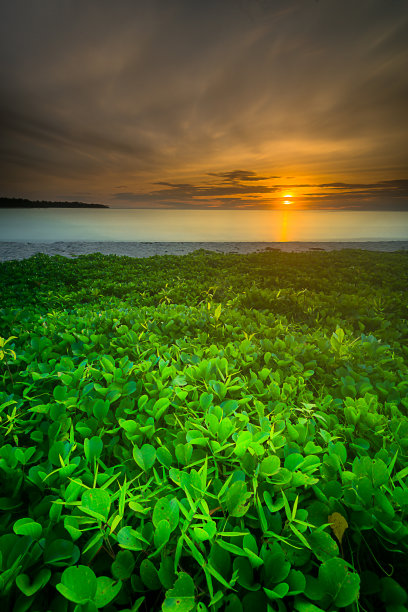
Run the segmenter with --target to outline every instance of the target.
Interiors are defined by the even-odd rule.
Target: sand
[[[40,252],[49,255],[60,255],[71,258],[81,255],[99,252],[106,255],[113,254],[139,258],[157,255],[184,255],[202,249],[225,253],[238,253],[242,254],[272,250],[281,250],[287,252],[314,252],[347,249],[358,249],[387,252],[404,250],[408,250],[408,241],[380,241],[378,242],[262,242],[49,242],[45,243],[27,242],[0,242],[0,261],[26,259]]]

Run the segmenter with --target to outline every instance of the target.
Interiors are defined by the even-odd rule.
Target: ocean
[[[100,241],[123,242],[290,242],[343,242],[392,241],[408,239],[408,212],[310,211],[286,210],[282,211],[248,210],[227,211],[223,210],[113,209],[39,209],[0,209],[0,241],[17,242]]]

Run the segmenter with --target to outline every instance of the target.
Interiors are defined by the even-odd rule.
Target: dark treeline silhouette
[[[91,204],[80,202],[71,202],[37,201],[21,198],[14,198],[0,197],[0,208],[109,208],[108,206],[100,204]]]

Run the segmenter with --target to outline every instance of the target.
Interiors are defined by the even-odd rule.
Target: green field
[[[0,265],[0,597],[5,610],[62,611],[128,610],[155,611],[321,611],[402,612],[408,610],[408,299],[408,254],[355,251],[308,253],[271,252],[246,255],[222,255],[199,250],[191,255],[136,259],[98,254],[71,259],[41,255]]]

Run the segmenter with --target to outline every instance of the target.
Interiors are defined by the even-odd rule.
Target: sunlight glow
[[[286,242],[288,239],[288,218],[289,212],[285,211],[286,212],[282,212],[282,214],[279,229],[280,229],[278,239],[279,242]]]

